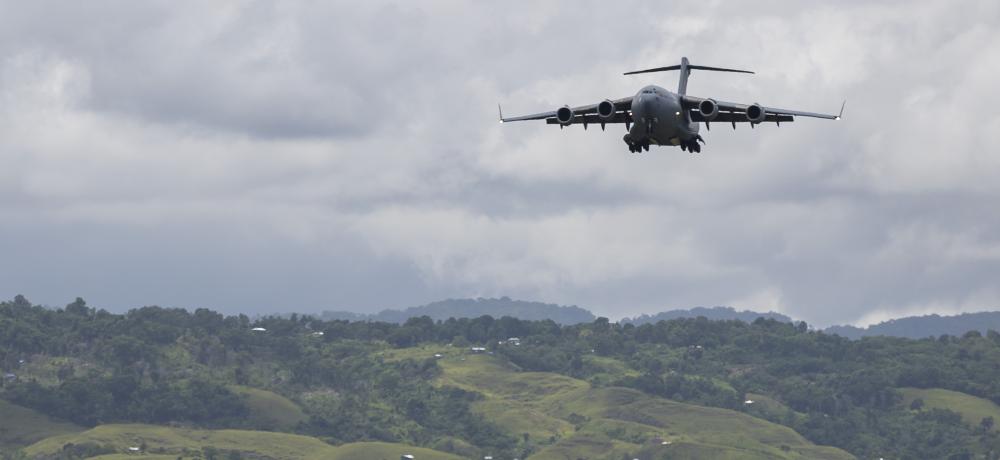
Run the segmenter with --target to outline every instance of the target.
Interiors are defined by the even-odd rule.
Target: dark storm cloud
[[[60,305],[81,294],[93,303],[118,309],[153,303],[252,311],[392,308],[456,296],[504,295],[586,306],[613,317],[697,305],[774,309],[820,324],[874,320],[907,313],[964,311],[1000,307],[1000,220],[993,209],[999,195],[1000,117],[990,110],[1000,99],[992,88],[1000,71],[1000,7],[990,2],[850,2],[829,6],[821,2],[697,2],[672,4],[387,2],[109,2],[9,2],[0,17],[0,213],[0,250],[10,262],[0,267],[0,294]],[[585,131],[528,124],[497,125],[495,103],[504,102],[505,113],[530,112],[630,95],[647,82],[674,88],[676,74],[621,77],[623,71],[674,63],[684,54],[697,63],[757,70],[753,77],[696,72],[688,89],[697,95],[809,110],[834,111],[848,97],[847,118],[838,124],[805,119],[788,126],[737,130],[714,125],[704,154],[694,156],[667,147],[641,156],[624,154],[620,127]]]

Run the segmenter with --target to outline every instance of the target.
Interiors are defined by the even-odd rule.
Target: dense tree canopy
[[[472,391],[431,384],[440,371],[434,358],[384,362],[378,351],[427,343],[482,346],[522,370],[554,372],[588,380],[593,384],[631,387],[647,393],[686,402],[744,411],[791,427],[816,443],[837,446],[863,457],[878,455],[917,458],[961,458],[974,452],[992,456],[998,445],[992,419],[970,426],[952,411],[923,408],[923,401],[903,405],[899,387],[945,388],[1000,402],[1000,334],[989,332],[919,340],[873,337],[855,341],[810,330],[806,325],[761,319],[753,322],[680,319],[638,325],[612,323],[601,317],[591,323],[563,326],[551,321],[525,321],[509,317],[454,318],[442,321],[420,316],[401,323],[326,321],[303,315],[261,317],[227,316],[211,311],[143,307],[119,315],[92,308],[79,298],[60,310],[35,306],[21,297],[0,304],[0,361],[6,374],[31,369],[34,377],[5,382],[3,398],[86,426],[112,422],[184,423],[201,426],[255,427],[244,400],[234,393],[233,385],[255,386],[280,393],[301,403],[309,418],[294,429],[336,443],[363,440],[403,441],[426,446],[444,439],[455,439],[492,452],[517,452],[525,443],[472,412],[469,406],[481,396]],[[788,408],[782,413],[758,411],[743,403],[748,393],[767,395]],[[631,372],[610,374],[595,362],[596,357],[622,363]],[[508,345],[510,337],[520,338],[520,345]]]

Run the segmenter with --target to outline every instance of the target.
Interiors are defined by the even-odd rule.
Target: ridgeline
[[[563,306],[538,302],[515,300],[506,297],[496,298],[450,299],[400,310],[387,309],[375,314],[367,314],[342,311],[324,311],[317,316],[324,320],[371,321],[402,324],[411,318],[426,316],[436,321],[452,318],[474,318],[486,315],[498,318],[506,316],[533,321],[551,320],[561,325],[572,325],[592,322],[598,317],[588,310],[577,306]],[[832,326],[823,330],[829,334],[835,334],[852,339],[870,336],[884,336],[903,337],[915,339],[945,335],[959,336],[975,329],[984,335],[989,329],[1000,330],[1000,312],[981,312],[948,316],[932,315],[894,319],[864,328],[852,326]],[[718,306],[676,309],[653,314],[645,314],[632,318],[621,318],[620,323],[637,325],[648,324],[677,319],[702,317],[712,320],[736,320],[749,323],[759,318],[791,323],[797,321],[786,315],[774,312],[739,311],[731,307]]]
[[[825,329],[829,333],[834,333],[848,338],[855,339],[872,336],[890,336],[917,339],[929,337],[937,337],[941,335],[962,335],[971,331],[977,331],[982,334],[986,334],[990,330],[1000,330],[1000,312],[990,312],[968,313],[951,316],[930,315],[900,318],[887,321],[864,328],[860,328],[852,326],[835,326]]]
[[[318,316],[323,320],[371,321],[395,323],[404,323],[410,318],[426,316],[434,320],[446,320],[450,318],[474,318],[487,315],[497,318],[508,316],[520,319],[533,321],[550,320],[563,325],[569,325],[592,322],[597,318],[589,311],[576,306],[562,306],[537,302],[514,300],[507,297],[499,298],[451,299],[431,303],[426,305],[397,310],[387,309],[375,314],[363,314],[340,311],[325,311]]]

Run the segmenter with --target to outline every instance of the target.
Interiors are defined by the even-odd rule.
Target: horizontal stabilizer
[[[711,71],[730,72],[754,74],[754,72],[745,70],[732,69],[715,67],[695,65],[687,65],[686,67],[691,70],[704,70]],[[627,72],[623,75],[631,75],[635,74],[668,71],[680,70],[682,66],[680,65],[673,65],[671,66],[661,67],[643,70]]]

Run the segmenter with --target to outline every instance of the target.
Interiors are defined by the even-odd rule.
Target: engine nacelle
[[[556,120],[562,125],[567,125],[571,124],[575,115],[572,109],[568,106],[560,107],[556,112]]]
[[[605,120],[610,118],[616,113],[616,109],[614,103],[610,100],[604,100],[597,105],[597,114],[600,118]]]
[[[746,116],[748,121],[752,123],[759,123],[763,122],[766,118],[766,110],[760,105],[755,103],[747,107],[746,112]]]
[[[719,110],[718,105],[716,101],[712,99],[705,99],[699,103],[698,110],[704,121],[711,121],[715,119],[719,114]]]

